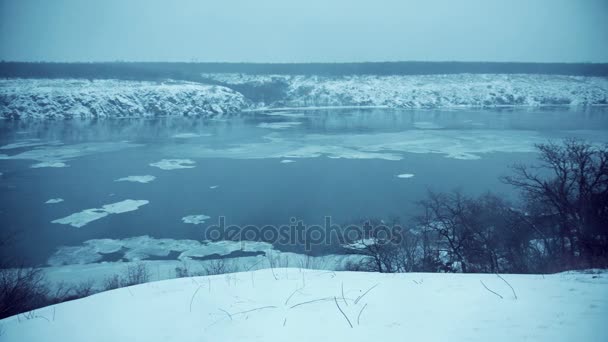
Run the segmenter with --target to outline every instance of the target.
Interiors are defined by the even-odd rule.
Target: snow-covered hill
[[[101,341],[314,341],[429,341],[607,341],[608,335],[605,320],[608,314],[608,279],[606,274],[565,273],[552,275],[502,275],[503,279],[494,274],[423,274],[419,273],[391,274],[319,271],[293,268],[283,268],[212,276],[167,280],[104,292],[85,298],[48,307],[0,321],[1,340],[6,342],[55,341]]]
[[[258,105],[273,107],[342,106],[385,106],[393,108],[434,108],[459,107],[528,106],[565,105],[575,106],[608,104],[608,79],[600,77],[518,74],[513,75],[501,74],[468,74],[389,76],[360,75],[336,77],[272,75],[224,74],[202,74],[203,79],[215,81],[228,87],[247,88],[249,92],[262,91],[269,88],[280,89],[284,92],[282,98],[274,97],[272,101]]]
[[[239,112],[246,106],[246,100],[242,95],[225,87],[183,82],[167,82],[161,83],[137,81],[99,80],[92,81],[68,79],[12,79],[8,80],[0,80],[0,117],[25,117],[48,118],[79,117],[129,117],[163,115],[189,115],[214,116]]]
[[[608,79],[601,77],[566,76],[550,75],[511,75],[477,74],[387,76],[362,75],[335,77],[292,75],[202,74],[201,83],[169,81],[161,82],[111,80],[41,79],[16,79],[0,80],[0,118],[30,117],[43,118],[162,116],[181,115],[214,116],[237,113],[248,109],[290,107],[363,106],[399,108],[431,108],[525,106],[533,107],[554,105],[583,106],[608,104]]]

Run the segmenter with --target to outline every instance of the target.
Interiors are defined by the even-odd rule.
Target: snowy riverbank
[[[469,108],[515,106],[525,107],[562,106],[578,107],[608,104],[608,79],[603,77],[515,74],[467,74],[388,76],[365,75],[333,76],[227,74],[201,74],[201,83],[177,81],[158,82],[111,80],[43,79],[12,79],[0,80],[0,118],[140,117],[145,116],[192,116],[215,117],[263,108],[302,107],[375,107],[398,108]]]

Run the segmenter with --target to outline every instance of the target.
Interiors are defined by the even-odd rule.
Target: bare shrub
[[[91,295],[97,292],[94,288],[94,282],[91,278],[90,280],[84,281],[76,285],[69,285],[64,282],[58,283],[55,287],[55,291],[49,294],[49,302],[53,304],[69,301],[86,297]]]
[[[116,289],[121,287],[121,280],[119,275],[116,274],[106,278],[104,281],[103,287],[105,291]]]
[[[123,287],[135,285],[145,283],[149,281],[150,277],[150,273],[147,267],[144,263],[136,263],[138,264],[128,266],[122,280],[121,284]]]
[[[203,266],[204,274],[207,275],[215,275],[219,274],[232,273],[238,271],[235,265],[229,262],[224,259],[214,259],[206,262]]]
[[[48,291],[46,287],[43,274],[40,269],[32,268],[22,268],[0,269],[0,319],[14,315],[23,312],[32,310],[45,304]]]

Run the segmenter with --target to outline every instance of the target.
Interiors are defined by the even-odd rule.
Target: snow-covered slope
[[[139,81],[97,80],[92,81],[68,79],[10,79],[0,81],[0,117],[35,117],[39,118],[64,117],[117,117],[167,115],[195,115],[210,116],[237,112],[246,106],[246,100],[242,95],[225,87],[183,82],[168,82],[160,83]]]
[[[1,340],[6,342],[53,341],[101,342],[114,341],[348,341],[587,341],[608,341],[608,331],[605,320],[608,314],[608,285],[606,274],[565,273],[553,275],[503,275],[504,280],[493,274],[389,274],[319,271],[285,268],[204,277],[184,278],[151,283],[109,291],[78,300],[40,309],[30,314],[11,317],[0,321],[2,332]]]
[[[579,106],[608,104],[608,78],[548,75],[511,75],[477,74],[388,76],[360,75],[336,77],[288,75],[208,74],[203,74],[200,81],[219,85],[184,82],[161,82],[106,80],[44,79],[16,79],[0,80],[0,118],[29,117],[45,118],[82,117],[115,117],[187,115],[214,116],[239,112],[245,109],[272,107],[374,106],[397,108],[431,108],[558,105]]]
[[[366,75],[335,77],[308,76],[227,74],[202,74],[203,79],[216,81],[225,86],[250,87],[251,91],[271,87],[284,91],[284,97],[270,103],[258,104],[271,107],[340,106],[385,106],[395,108],[487,107],[497,106],[594,105],[608,103],[608,79],[600,77],[518,74],[514,75],[498,74],[411,75],[407,76],[382,76]]]

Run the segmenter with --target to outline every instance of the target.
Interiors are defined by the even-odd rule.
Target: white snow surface
[[[158,82],[111,80],[43,79],[8,79],[0,81],[0,117],[66,118],[79,117],[128,117],[182,115],[191,116],[217,116],[239,112],[246,106],[246,100],[243,95],[225,87],[186,82]]]
[[[608,104],[608,79],[604,77],[596,77],[520,74],[466,74],[387,76],[363,75],[326,77],[322,76],[287,75],[261,75],[227,73],[203,74],[204,78],[220,82],[224,85],[245,85],[258,86],[281,83],[286,85],[285,97],[273,103],[259,103],[258,106],[275,107],[375,106],[397,108],[490,107],[501,106],[530,106],[565,105],[574,106],[604,104]]]
[[[489,341],[498,342],[525,341],[607,341],[608,337],[605,320],[608,315],[608,274],[565,273],[550,275],[502,275],[505,281],[493,274],[437,274],[415,273],[393,274],[323,271],[294,268],[275,268],[232,274],[167,280],[108,291],[81,299],[38,309],[29,320],[24,315],[10,317],[0,321],[3,333],[2,340],[7,342],[52,341],[73,342],[142,341],[293,341]],[[485,289],[481,282],[498,294],[501,298]]]
[[[72,227],[80,228],[91,222],[102,218],[111,214],[118,214],[137,210],[141,206],[148,204],[150,202],[146,200],[134,200],[128,199],[119,202],[103,205],[102,208],[98,208],[86,209],[63,218],[53,220],[52,223],[71,225]]]
[[[121,178],[114,180],[117,182],[129,182],[148,183],[153,181],[157,178],[156,177],[151,175],[144,175],[140,176],[129,176]]]

